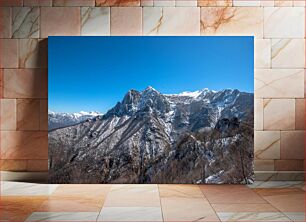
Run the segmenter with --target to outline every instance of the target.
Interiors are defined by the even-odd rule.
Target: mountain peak
[[[211,91],[207,88],[203,88],[205,89],[194,91],[185,91],[178,94],[176,95],[181,96],[185,96],[189,97],[196,98],[202,94],[205,93],[209,92]]]
[[[159,92],[151,86],[147,86],[147,88],[143,91],[152,91]]]

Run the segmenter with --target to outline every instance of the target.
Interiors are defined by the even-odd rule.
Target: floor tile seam
[[[213,206],[212,204],[223,204],[221,203],[213,203],[207,198],[205,194],[202,190],[200,187],[200,189],[203,195],[207,200],[212,208],[219,219],[221,221],[222,221],[217,212]],[[253,192],[255,193],[262,199],[265,201],[265,204],[268,204],[275,208],[277,211],[278,212],[279,212],[289,219],[291,218],[289,218],[285,215],[276,207],[269,202],[260,195],[254,191]],[[252,204],[259,204],[257,203],[249,203]],[[222,203],[225,204],[229,204],[227,203]],[[241,203],[239,204],[244,204],[242,203]],[[234,202],[233,204],[235,204]]]
[[[160,191],[160,187],[158,183],[157,186],[158,192],[160,207],[162,219],[163,222],[166,221],[164,219],[164,215],[162,205],[162,199]]]
[[[234,204],[268,204],[275,208],[277,211],[281,212],[280,210],[273,205],[262,196],[256,192],[252,190],[255,194],[259,196],[262,200],[264,200],[265,203],[231,203]],[[214,210],[215,212],[215,210],[212,205],[213,204],[230,204],[228,203],[214,203],[208,198],[207,197],[201,188],[200,189],[203,195],[207,200],[211,206]],[[221,219],[220,220],[221,222]]]
[[[26,221],[32,214],[37,213],[48,213],[46,214],[50,213],[53,214],[51,213],[59,214],[57,213],[62,214],[72,214],[81,213],[96,214],[98,215],[99,212],[97,211],[89,212],[91,211],[79,211],[75,212],[71,211],[35,211],[31,213],[25,220]],[[50,219],[52,220],[47,220],[51,222],[52,221],[60,222],[64,222],[64,221],[68,222],[68,220],[61,220],[63,221],[54,220]],[[98,218],[97,218],[93,221],[97,221]],[[76,220],[71,220],[71,222],[74,221]],[[89,221],[85,220],[88,222],[91,222]],[[41,221],[40,219],[39,221]]]
[[[231,213],[235,214],[244,213],[253,213],[257,214],[262,213],[268,213],[273,214],[278,213],[286,219],[287,222],[287,220],[289,221],[296,222],[290,218],[286,215],[284,213],[280,212],[276,211],[278,212],[219,212],[222,213]],[[257,220],[251,220],[253,221],[249,220],[242,220],[245,222],[254,222],[265,221],[261,219]],[[281,220],[277,221],[279,220],[273,220],[271,221],[278,222],[282,222]],[[221,219],[219,220],[222,222],[224,222]],[[220,216],[217,213],[218,217]],[[227,221],[229,220],[224,220]],[[232,221],[231,219],[230,221]]]
[[[271,203],[270,203],[261,195],[254,190],[250,188],[248,189],[252,190],[252,192],[262,199],[264,202],[271,205]]]
[[[280,210],[270,203],[232,203],[232,205],[245,204],[251,205],[266,204],[270,206],[276,210],[277,211],[269,211],[272,212],[281,212]],[[239,212],[259,212],[257,213],[266,212],[270,212],[268,211],[236,211]],[[213,203],[211,204],[213,208],[213,205],[224,204],[228,205],[228,203]],[[229,212],[227,211],[222,211],[225,212]],[[222,212],[221,210],[220,212]],[[234,212],[233,210],[232,212]]]
[[[198,187],[200,190],[204,198],[205,199],[206,199],[213,211],[219,220],[219,222],[221,222],[222,221],[218,214],[212,205],[212,204],[205,194],[202,190],[198,184]]]
[[[28,214],[27,215],[25,219],[26,221],[33,213],[38,212],[40,211],[36,211],[41,208],[44,203],[48,198],[47,196],[47,199],[40,202],[42,203],[38,204],[40,205],[36,207],[36,209]]]
[[[264,197],[261,198],[263,198],[272,206],[273,206],[278,212],[283,213],[283,211],[281,211],[281,209],[276,206],[271,202]]]
[[[179,197],[183,197],[188,198],[188,194],[187,194],[182,191],[180,191],[176,189],[175,192],[179,192],[178,193],[183,195],[181,196],[177,196]],[[202,194],[202,192],[200,188],[198,187],[200,186],[196,186],[196,188],[198,188],[200,193]],[[203,198],[201,197],[191,197],[194,198]],[[160,189],[160,186],[157,187]],[[162,197],[162,195],[159,196]]]
[[[276,206],[267,200],[263,197],[262,198],[266,200],[268,204],[269,204],[277,210],[277,212],[279,212],[280,213],[291,221],[293,221],[286,215],[285,214],[282,210],[281,212],[281,209],[280,209]]]
[[[104,206],[108,196],[112,189],[113,185],[111,184],[107,193],[105,196],[105,198],[99,212],[97,216],[96,221],[97,222],[101,214],[101,212]]]
[[[304,192],[290,192],[282,194],[267,195],[260,195],[263,197],[268,197],[266,198],[273,197],[282,197],[286,196],[301,195],[306,195],[306,193]]]

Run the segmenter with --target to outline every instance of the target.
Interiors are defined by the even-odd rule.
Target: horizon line
[[[237,90],[240,92],[245,93],[254,94],[254,92],[242,91],[236,88],[237,89],[229,88],[225,88],[221,90],[216,90],[210,89],[206,87],[198,90],[192,91],[183,91],[179,93],[162,93],[158,90],[157,90],[153,87],[149,85],[144,89],[142,90],[138,90],[133,88],[129,90],[123,95],[122,99],[115,104],[110,108],[108,108],[106,112],[102,112],[97,110],[83,110],[71,112],[59,111],[55,111],[55,109],[48,109],[48,114],[52,112],[57,114],[61,113],[78,114],[84,112],[88,113],[95,112],[100,114],[104,114],[106,113],[116,105],[117,103],[122,101],[125,96],[129,91],[134,90],[138,92],[143,92],[147,89],[149,89],[151,88],[156,91],[162,94],[163,95],[170,96],[179,95],[185,93],[193,93],[201,91],[207,90],[211,91],[215,93],[222,91],[229,90],[233,90],[231,91]]]

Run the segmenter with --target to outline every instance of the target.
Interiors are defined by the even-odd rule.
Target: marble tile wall
[[[293,172],[291,179],[300,178],[297,173],[303,170],[304,159],[306,74],[305,69],[305,1],[299,0],[110,0],[0,0],[0,94],[1,170],[22,171],[47,171],[47,97],[47,37],[55,35],[89,36],[122,35],[196,35],[208,36],[213,35],[255,35],[255,78],[255,169],[262,178],[269,178],[269,173],[275,178],[286,179],[285,172]]]

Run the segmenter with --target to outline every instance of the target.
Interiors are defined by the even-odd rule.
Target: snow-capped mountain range
[[[91,118],[72,126],[54,130],[49,133],[50,174],[51,182],[56,183],[72,183],[76,182],[89,183],[242,183],[247,183],[252,179],[253,141],[253,94],[230,89],[216,91],[205,89],[194,92],[185,92],[178,94],[163,94],[151,87],[147,87],[144,91],[129,90],[121,101],[102,116],[101,115]]]
[[[58,112],[54,112],[50,110],[48,110],[48,128],[49,130],[53,130],[59,128],[61,128],[69,126],[74,125],[81,122],[94,117],[101,115],[103,114],[98,112],[93,111],[89,112],[81,111],[77,113],[70,113]]]
[[[87,111],[82,111],[75,113],[56,112],[49,110],[48,111],[48,130],[52,130],[69,126],[74,125],[91,118],[98,116],[102,116],[103,114],[99,112],[95,111],[85,112]],[[215,93],[218,91],[210,90],[207,88],[203,88],[205,89],[195,91],[193,92],[187,91],[177,94],[164,94],[164,96],[168,97],[170,101],[172,97],[173,98],[177,98],[182,97],[182,100],[184,100],[184,97],[187,102],[190,102],[190,100],[200,100],[209,92]],[[152,92],[157,92],[153,87],[149,86],[148,86],[146,90],[152,90]],[[172,103],[172,107],[175,106],[175,103]],[[223,110],[220,106],[219,111]],[[134,109],[138,109],[135,106]],[[209,102],[208,99],[207,102]]]

